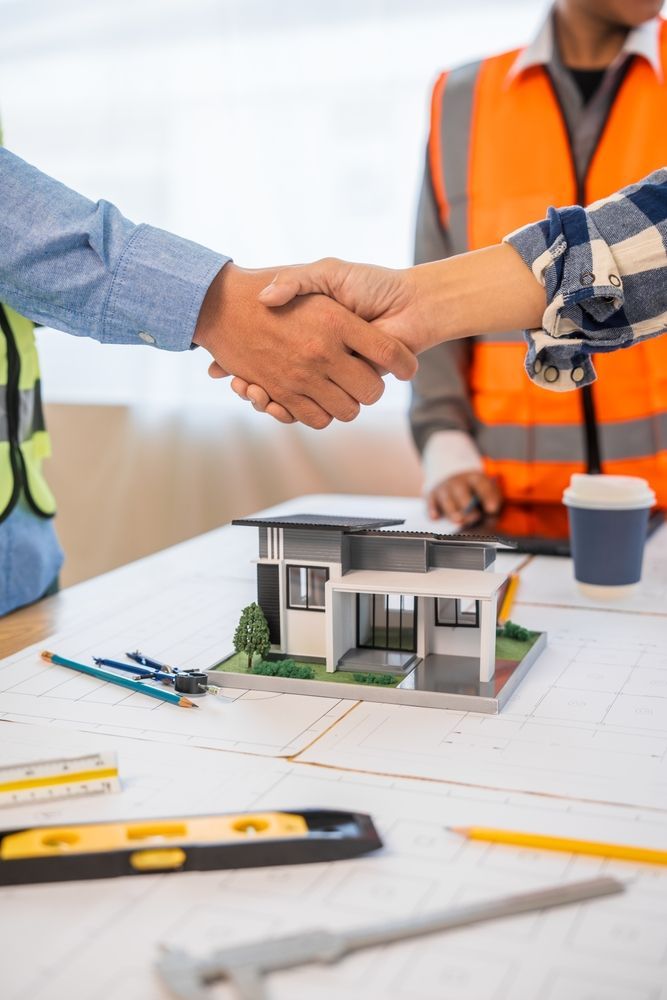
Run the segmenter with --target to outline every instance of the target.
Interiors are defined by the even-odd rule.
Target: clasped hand
[[[329,258],[311,264],[283,268],[278,271],[245,271],[228,263],[209,288],[193,340],[207,348],[215,359],[208,372],[214,377],[233,376],[232,387],[241,396],[284,423],[299,421],[320,429],[335,419],[350,421],[359,413],[360,404],[376,403],[384,389],[381,374],[388,372],[403,380],[411,379],[417,368],[416,355],[442,341],[541,325],[546,304],[544,287],[511,246],[504,244],[399,271]]]
[[[403,313],[408,291],[393,276],[402,273],[327,260],[312,265],[272,271],[250,271],[226,264],[209,289],[199,317],[194,342],[208,349],[214,360],[208,372],[214,377],[234,376],[233,389],[284,422],[297,420],[315,428],[324,428],[334,419],[349,421],[356,417],[361,406],[375,403],[385,390],[381,375],[387,372],[404,381],[412,378],[418,366]],[[385,275],[374,283],[370,294],[361,295],[355,269]]]

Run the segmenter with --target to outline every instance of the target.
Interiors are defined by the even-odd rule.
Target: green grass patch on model
[[[278,660],[262,661],[258,655],[254,659],[251,671],[247,671],[247,656],[242,653],[236,653],[218,665],[216,669],[226,672],[255,675],[289,677],[334,683],[361,684],[378,684],[384,686],[396,686],[402,679],[402,675],[382,674],[375,672],[363,673],[359,671],[354,672],[339,670],[327,672],[325,664],[320,662],[301,661],[293,658]],[[279,669],[281,665],[287,664],[287,673],[281,673]],[[304,674],[288,672],[294,668],[304,670]],[[389,678],[386,680],[368,680],[369,677],[376,678]]]
[[[289,657],[264,659],[262,654],[254,653],[251,658],[251,666],[248,670],[248,651],[246,645],[241,651],[237,652],[219,664],[215,669],[240,675],[244,674],[357,685],[396,687],[405,675],[378,671],[348,671],[339,669],[333,672],[328,672],[323,662],[303,661]],[[528,630],[512,622],[508,622],[496,633],[496,659],[514,662],[520,662],[534,645],[541,633]]]
[[[496,637],[496,658],[520,662],[529,651],[538,639],[541,633],[528,630],[508,620],[502,628],[498,629]]]

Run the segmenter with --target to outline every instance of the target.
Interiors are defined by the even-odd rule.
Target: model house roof
[[[399,530],[395,531],[381,530],[363,530],[358,533],[365,536],[417,538],[427,539],[459,546],[462,545],[481,546],[498,549],[511,549],[515,547],[514,543],[508,542],[495,536],[491,536],[460,533],[450,533],[446,534],[426,531]]]
[[[235,525],[263,528],[284,528],[341,531],[358,535],[394,538],[421,538],[459,546],[466,545],[497,549],[514,547],[513,545],[494,536],[489,536],[461,533],[452,533],[446,534],[427,531],[403,530],[388,531],[383,529],[404,524],[404,519],[388,519],[349,516],[337,516],[314,514],[294,514],[271,517],[254,517],[234,519],[231,523]]]
[[[288,527],[298,529],[331,530],[350,532],[403,524],[404,520],[395,518],[385,519],[362,517],[354,517],[311,514],[295,514],[289,515],[269,517],[243,518],[233,520],[231,524],[236,525],[272,528]]]

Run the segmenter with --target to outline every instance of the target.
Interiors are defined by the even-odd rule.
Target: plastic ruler
[[[121,791],[116,753],[109,752],[92,754],[71,758],[59,758],[42,761],[5,765],[0,765],[0,808],[92,794],[105,794]]]

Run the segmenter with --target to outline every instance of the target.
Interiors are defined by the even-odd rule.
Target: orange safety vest
[[[548,73],[542,66],[530,67],[513,78],[508,75],[519,51],[509,52],[441,75],[433,93],[429,154],[430,170],[439,214],[457,253],[494,244],[510,231],[544,216],[548,206],[591,203],[667,164],[667,22],[662,21],[660,35],[663,81],[642,57],[634,56],[618,91],[587,170],[582,190],[578,185],[565,122]],[[469,382],[477,429],[477,441],[488,473],[499,477],[507,499],[559,500],[572,473],[586,471],[581,392],[553,393],[533,385],[524,372],[525,343],[519,333],[474,338]],[[593,388],[603,472],[646,477],[656,491],[660,505],[667,507],[667,339],[666,335],[625,350],[594,357],[598,378]]]

